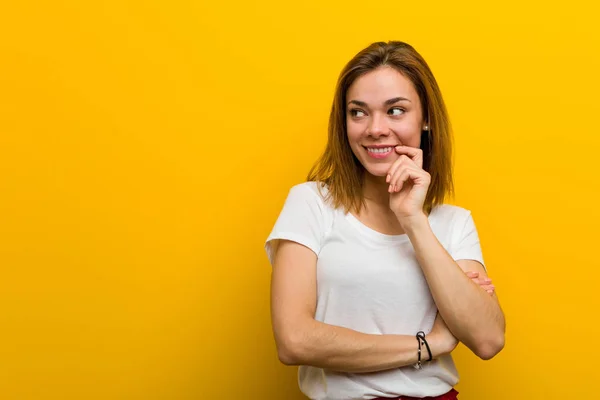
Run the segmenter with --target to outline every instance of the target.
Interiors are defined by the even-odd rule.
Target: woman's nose
[[[389,133],[389,129],[385,117],[383,116],[374,115],[371,119],[370,123],[368,127],[368,132],[369,136],[376,138],[387,135]]]

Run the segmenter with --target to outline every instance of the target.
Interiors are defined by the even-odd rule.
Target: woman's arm
[[[491,296],[466,276],[465,271],[478,272],[481,279],[487,277],[485,270],[479,262],[470,260],[455,261],[440,243],[430,227],[427,217],[425,215],[404,222],[403,226],[413,245],[417,259],[426,278],[431,292],[440,313],[452,333],[478,356],[483,359],[490,359],[504,347],[505,319],[495,294]]]
[[[480,278],[485,278],[486,274],[482,265],[475,262],[455,262],[434,235],[423,207],[431,180],[430,174],[423,169],[424,154],[421,149],[408,146],[396,146],[396,152],[400,155],[390,169],[387,176],[390,209],[394,212],[403,229],[408,235],[415,250],[416,256],[427,281],[432,295],[440,313],[455,336],[481,358],[490,359],[504,347],[505,319],[495,295],[489,296],[487,292],[472,281],[461,268],[468,270],[472,268],[479,273]]]
[[[280,360],[287,365],[309,365],[338,371],[360,373],[392,369],[417,363],[418,343],[415,336],[399,335],[379,335],[365,334],[349,329],[319,322],[314,319],[317,295],[316,290],[316,266],[317,258],[314,252],[297,243],[283,240],[279,243],[274,260],[271,290],[271,309],[274,334]],[[439,316],[427,338],[434,359],[455,349],[457,342]],[[421,360],[426,360],[428,355],[424,347]]]

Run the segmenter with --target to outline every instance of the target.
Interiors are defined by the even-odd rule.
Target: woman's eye
[[[362,117],[366,114],[362,111],[357,109],[352,109],[351,111],[350,109],[350,114],[354,117]]]
[[[404,110],[400,108],[392,108],[387,112],[394,116],[398,116],[403,114],[404,112]]]

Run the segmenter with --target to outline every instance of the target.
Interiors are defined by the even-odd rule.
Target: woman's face
[[[400,157],[393,147],[400,145],[415,147],[420,147],[421,133],[426,124],[422,117],[422,110],[420,100],[412,82],[396,70],[390,67],[384,66],[363,75],[354,81],[347,91],[346,117],[348,141],[353,152],[369,174],[378,177],[385,177],[394,162]]]

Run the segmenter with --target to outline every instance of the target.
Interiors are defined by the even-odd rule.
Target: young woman
[[[400,42],[379,43],[371,45],[357,54],[344,68],[338,81],[330,117],[328,142],[325,152],[309,173],[307,182],[292,188],[266,244],[267,253],[274,268],[272,278],[272,321],[279,358],[285,365],[299,365],[299,387],[308,398],[330,400],[392,398],[398,399],[421,398],[456,399],[458,375],[450,354],[460,341],[481,359],[490,359],[504,347],[505,321],[491,282],[486,273],[477,231],[471,214],[467,209],[443,203],[446,197],[453,194],[451,134],[447,112],[435,78],[423,58],[410,45]]]

